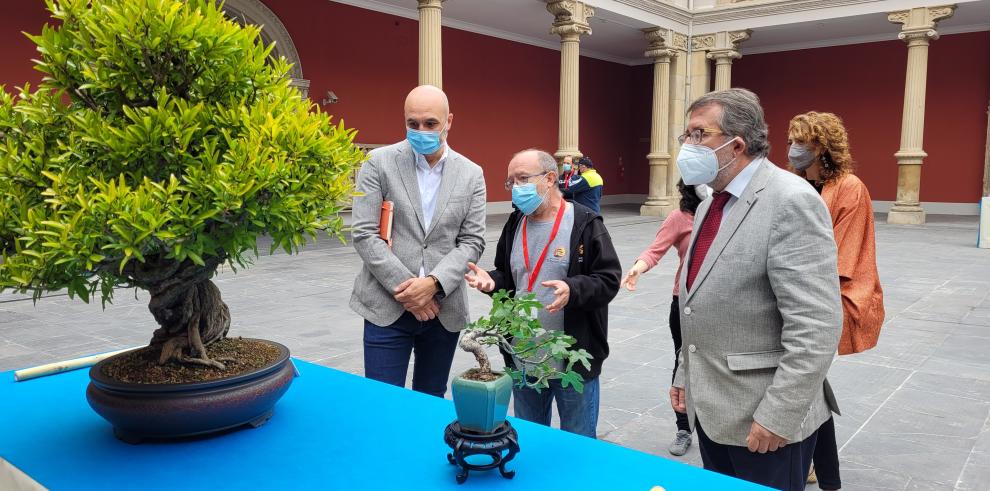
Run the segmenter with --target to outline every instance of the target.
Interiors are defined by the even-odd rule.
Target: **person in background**
[[[635,291],[638,280],[645,273],[654,267],[672,246],[676,249],[679,257],[679,263],[674,282],[672,299],[669,316],[669,327],[674,346],[674,372],[677,368],[677,360],[682,344],[679,310],[679,280],[685,255],[687,254],[694,221],[694,214],[699,204],[710,194],[706,185],[687,185],[681,180],[677,185],[681,196],[679,207],[670,213],[663,222],[652,244],[643,251],[623,279],[620,285],[630,291]],[[686,413],[675,412],[677,431],[674,439],[667,450],[675,456],[684,456],[692,442],[692,434]]]
[[[561,173],[558,179],[558,186],[562,192],[566,192],[570,186],[572,179],[576,177],[579,178],[576,170],[573,165],[573,159],[570,155],[562,159],[561,166]]]
[[[575,163],[581,176],[572,177],[569,187],[564,192],[564,198],[579,203],[600,214],[600,203],[602,195],[604,182],[602,178],[595,169],[592,160],[588,157],[580,157]]]
[[[572,367],[584,380],[583,392],[576,391],[573,386],[564,387],[560,380],[550,380],[550,387],[539,392],[529,387],[513,388],[514,413],[516,417],[547,426],[551,425],[552,403],[556,400],[562,430],[595,438],[600,404],[599,374],[609,351],[607,338],[608,306],[619,290],[621,266],[601,216],[578,203],[571,204],[564,200],[556,184],[557,161],[544,151],[530,149],[518,153],[510,160],[505,187],[512,191],[512,200],[516,209],[508,218],[499,238],[492,271],[485,271],[472,262],[466,264],[471,271],[464,276],[469,286],[489,295],[503,289],[522,296],[532,292],[545,307],[537,312],[541,327],[547,330],[561,330],[575,339],[574,349],[583,349],[592,355],[590,370],[579,364]],[[504,351],[506,366],[522,367],[527,360],[517,360]]]
[[[838,348],[838,355],[857,353],[875,347],[885,316],[883,295],[876,264],[876,252],[872,200],[864,183],[853,174],[853,162],[850,152],[847,132],[840,118],[830,113],[809,112],[794,117],[790,122],[788,132],[788,160],[795,173],[804,178],[820,193],[830,213],[838,252],[838,270],[843,311],[843,327]],[[841,481],[834,421],[831,417],[820,429],[808,482],[816,482],[822,490],[837,490],[841,488]]]

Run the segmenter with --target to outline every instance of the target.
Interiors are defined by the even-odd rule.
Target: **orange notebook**
[[[390,248],[392,245],[392,232],[394,213],[394,202],[386,200],[382,202],[379,226],[379,235],[382,240],[386,241],[386,242]]]

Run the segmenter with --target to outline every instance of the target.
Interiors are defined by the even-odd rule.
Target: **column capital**
[[[417,0],[418,4],[417,9],[431,8],[442,8],[442,3],[447,0]]]
[[[709,51],[706,55],[707,59],[714,60],[718,63],[723,63],[730,62],[734,59],[738,59],[742,57],[741,53],[735,50],[729,49],[716,49]]]
[[[715,48],[715,34],[708,34],[704,35],[695,35],[691,37],[691,49],[697,51],[707,51]]]
[[[668,61],[672,58],[677,56],[679,50],[676,46],[677,42],[683,46],[686,42],[686,36],[681,35],[670,29],[658,28],[648,28],[643,30],[648,42],[648,47],[644,54],[646,57],[653,58],[658,62]]]
[[[713,36],[713,45],[707,49],[708,53],[706,58],[715,60],[718,62],[731,62],[731,60],[741,58],[741,54],[738,50],[740,44],[750,38],[752,30],[740,30],[738,31],[724,31],[715,33],[708,36]]]
[[[546,8],[555,18],[550,33],[559,35],[564,40],[577,40],[581,35],[593,33],[588,20],[595,15],[594,9],[580,1],[568,0],[548,0]]]
[[[939,35],[935,29],[937,23],[952,16],[957,6],[953,4],[931,7],[922,7],[888,13],[888,21],[902,25],[898,38],[910,43],[921,41],[927,42],[928,39],[937,39]]]

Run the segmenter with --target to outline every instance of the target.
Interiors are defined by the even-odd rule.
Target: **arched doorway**
[[[291,85],[299,89],[304,97],[308,97],[308,90],[311,82],[304,78],[300,58],[289,33],[277,16],[263,3],[259,0],[226,0],[223,5],[223,10],[233,19],[240,23],[257,25],[262,27],[261,36],[266,45],[275,43],[271,55],[275,57],[283,57],[293,65],[289,73],[291,79]]]

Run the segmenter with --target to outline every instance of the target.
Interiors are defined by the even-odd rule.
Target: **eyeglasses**
[[[514,178],[507,179],[504,184],[506,190],[511,190],[514,185],[522,185],[527,183],[531,179],[535,177],[539,177],[547,174],[549,172],[542,172],[542,173],[530,175],[524,175]]]
[[[680,144],[687,142],[691,144],[700,144],[706,135],[716,135],[725,134],[721,131],[714,128],[699,128],[701,129],[696,129],[690,132],[686,132],[678,137],[677,139]]]

